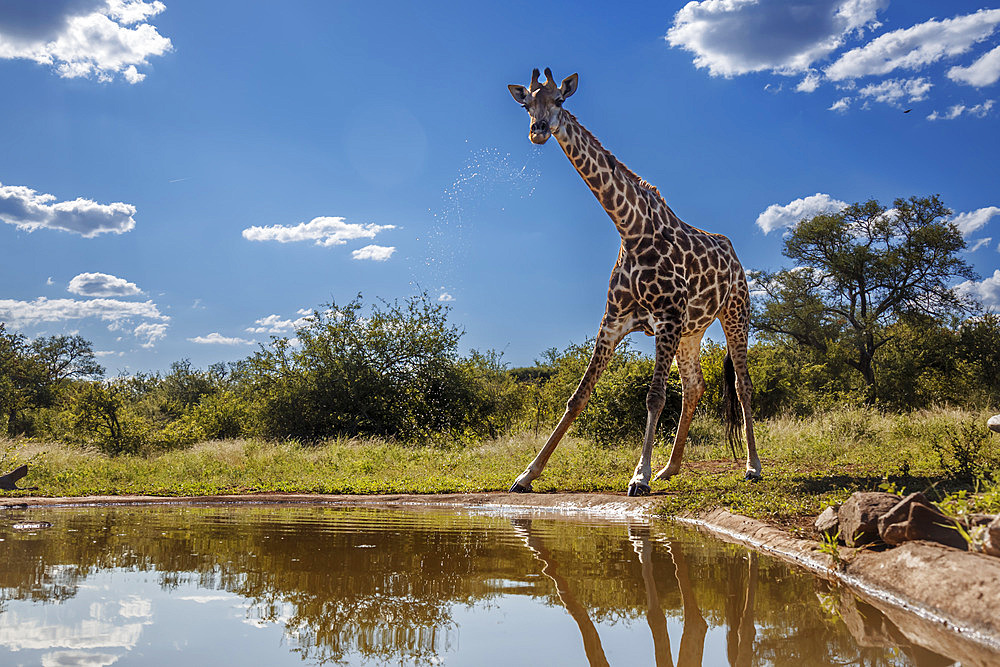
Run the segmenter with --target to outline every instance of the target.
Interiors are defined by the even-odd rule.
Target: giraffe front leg
[[[598,379],[612,357],[615,348],[628,330],[626,323],[604,321],[601,326],[589,364],[576,390],[568,401],[565,412],[543,447],[528,467],[515,481],[508,491],[512,493],[530,493],[532,482],[540,476],[549,458],[574,420],[585,408]]]
[[[655,479],[666,480],[679,472],[690,425],[698,403],[705,390],[705,385],[700,358],[701,340],[703,333],[686,337],[681,339],[676,355],[683,394],[682,408],[673,445],[668,464],[656,474]]]
[[[656,429],[666,398],[666,382],[668,373],[679,344],[679,318],[673,318],[658,327],[656,338],[656,352],[653,376],[647,396],[647,420],[641,455],[627,490],[628,496],[642,496],[650,493],[649,481],[652,475],[651,460]]]

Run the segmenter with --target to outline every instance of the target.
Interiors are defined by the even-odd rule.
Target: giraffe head
[[[544,144],[553,133],[558,132],[561,107],[564,100],[576,91],[579,76],[575,73],[563,80],[560,86],[556,87],[550,68],[545,69],[546,82],[539,84],[539,69],[533,70],[531,83],[529,87],[513,84],[507,86],[514,99],[529,112],[531,122],[529,132],[529,139],[536,144]]]

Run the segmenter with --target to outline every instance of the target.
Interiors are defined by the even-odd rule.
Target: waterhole
[[[668,522],[466,513],[447,510],[254,505],[39,508],[0,512],[0,665],[281,665],[285,664],[502,665],[939,665],[952,664],[946,649],[914,643],[897,616],[893,621],[853,595],[772,558]],[[52,524],[36,531],[13,528],[27,522]]]

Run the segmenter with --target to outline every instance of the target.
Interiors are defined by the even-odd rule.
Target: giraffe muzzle
[[[543,120],[532,123],[530,127],[529,138],[534,144],[544,144],[550,136],[550,127],[548,122]]]

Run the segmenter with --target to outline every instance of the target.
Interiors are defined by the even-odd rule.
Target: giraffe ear
[[[562,81],[560,88],[560,95],[562,99],[565,99],[572,95],[576,90],[578,85],[578,74],[574,73]]]
[[[513,98],[520,104],[525,104],[528,94],[527,90],[523,85],[510,84],[508,88]]]

